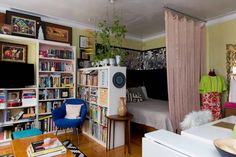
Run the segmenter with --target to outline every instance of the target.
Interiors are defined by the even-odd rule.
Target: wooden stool
[[[126,154],[126,145],[128,148],[128,153],[132,152],[131,151],[130,144],[130,122],[133,116],[132,114],[127,113],[127,115],[125,116],[114,115],[106,116],[107,117],[108,127],[107,131],[107,135],[106,150],[110,150],[110,146],[111,132],[111,125],[113,122],[113,147],[114,149],[115,133],[115,122],[117,121],[124,122],[125,124],[124,131],[125,137],[124,135],[125,139],[124,138],[125,142],[125,150],[124,150]]]

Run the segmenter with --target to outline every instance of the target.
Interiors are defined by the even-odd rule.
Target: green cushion
[[[17,131],[12,133],[12,138],[14,139],[23,138],[27,137],[34,136],[42,134],[42,132],[37,128],[32,128],[34,129],[30,129],[21,131]]]

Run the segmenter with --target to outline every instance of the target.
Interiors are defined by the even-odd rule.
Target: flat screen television
[[[25,86],[34,85],[34,64],[21,63],[15,62],[10,62],[0,61],[0,88],[24,88]]]

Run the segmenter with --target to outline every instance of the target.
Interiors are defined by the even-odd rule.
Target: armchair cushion
[[[65,118],[70,119],[76,119],[80,117],[80,113],[81,107],[83,104],[66,104],[66,114]]]
[[[72,119],[62,118],[63,119],[59,119],[54,121],[56,126],[58,126],[63,129],[64,128],[71,128],[76,126],[80,126],[82,123],[83,122],[81,118],[76,119]]]

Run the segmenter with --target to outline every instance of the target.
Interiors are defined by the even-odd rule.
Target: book
[[[28,148],[28,150],[27,150],[30,156],[33,157],[45,155],[48,155],[48,157],[50,153],[55,153],[59,152],[61,153],[59,154],[67,152],[66,151],[66,149],[62,144],[57,138],[46,138],[46,139],[34,142],[32,142]]]
[[[63,149],[59,150],[55,150],[50,152],[51,151],[45,151],[42,153],[41,154],[37,152],[37,153],[32,152],[32,148],[29,146],[27,149],[27,153],[28,157],[50,157],[62,154],[65,154],[67,151],[65,147]]]
[[[20,111],[15,117],[15,120],[19,120],[24,113],[24,111]]]

